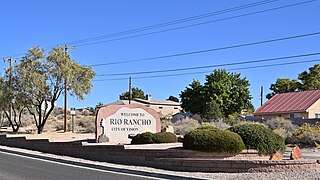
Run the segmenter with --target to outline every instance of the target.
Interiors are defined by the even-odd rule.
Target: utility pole
[[[67,89],[67,79],[65,76],[64,87],[64,132],[67,132],[67,92],[68,94]],[[68,53],[68,49],[75,49],[75,47],[73,46],[69,46],[65,45],[64,50],[66,60],[67,59],[69,59]]]
[[[263,86],[261,86],[260,97],[261,103],[261,107],[263,104]]]
[[[9,58],[5,58],[4,61],[9,61],[10,66],[9,69],[9,74],[10,72],[9,77],[9,83],[10,93],[12,93],[12,61],[16,61],[15,59]],[[12,115],[13,103],[13,99],[11,99],[10,106],[10,110],[9,114],[10,116],[10,120],[12,120]]]
[[[129,104],[131,104],[132,94],[132,81],[130,76],[129,78]]]

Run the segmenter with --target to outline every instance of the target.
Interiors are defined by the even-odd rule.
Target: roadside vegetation
[[[59,46],[46,53],[41,47],[33,47],[23,56],[21,61],[17,62],[14,66],[5,70],[5,75],[0,77],[0,107],[13,131],[14,132],[18,132],[22,124],[23,118],[25,114],[32,118],[39,134],[44,130],[45,125],[54,109],[56,102],[66,87],[69,94],[81,100],[84,96],[90,92],[92,86],[91,82],[95,74],[91,67],[85,66],[72,61],[71,56],[66,52],[66,47]]]

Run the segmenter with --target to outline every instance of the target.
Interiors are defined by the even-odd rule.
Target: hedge
[[[272,132],[272,130],[265,126],[260,124],[240,124],[242,125],[237,125],[229,128],[229,130],[234,132],[240,135],[243,140],[243,141],[248,149],[255,149],[259,151],[260,153],[265,154],[271,154],[275,152],[276,150],[280,150],[284,152],[286,148],[284,140],[282,137]]]
[[[171,143],[178,142],[178,139],[175,134],[168,132],[161,132],[153,134],[154,133],[148,132],[144,132],[146,133],[138,134],[132,138],[131,144],[144,144],[161,143]]]
[[[200,151],[211,152],[238,153],[245,149],[245,146],[240,136],[237,134],[227,130],[221,130],[212,126],[203,126],[193,130],[186,134],[183,140],[183,148],[188,149]]]

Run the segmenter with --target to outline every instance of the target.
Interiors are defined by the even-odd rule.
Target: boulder
[[[162,129],[162,132],[167,132],[174,133],[174,129],[173,126],[168,125]]]
[[[290,160],[297,160],[301,158],[302,154],[300,148],[297,146],[296,146],[292,149],[290,157]]]
[[[278,150],[270,156],[269,160],[282,160],[283,159],[283,155],[280,150]]]

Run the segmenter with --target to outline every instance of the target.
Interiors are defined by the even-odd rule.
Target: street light
[[[72,133],[76,132],[75,131],[74,120],[74,116],[76,115],[76,111],[75,108],[70,108],[70,113],[72,117]]]

